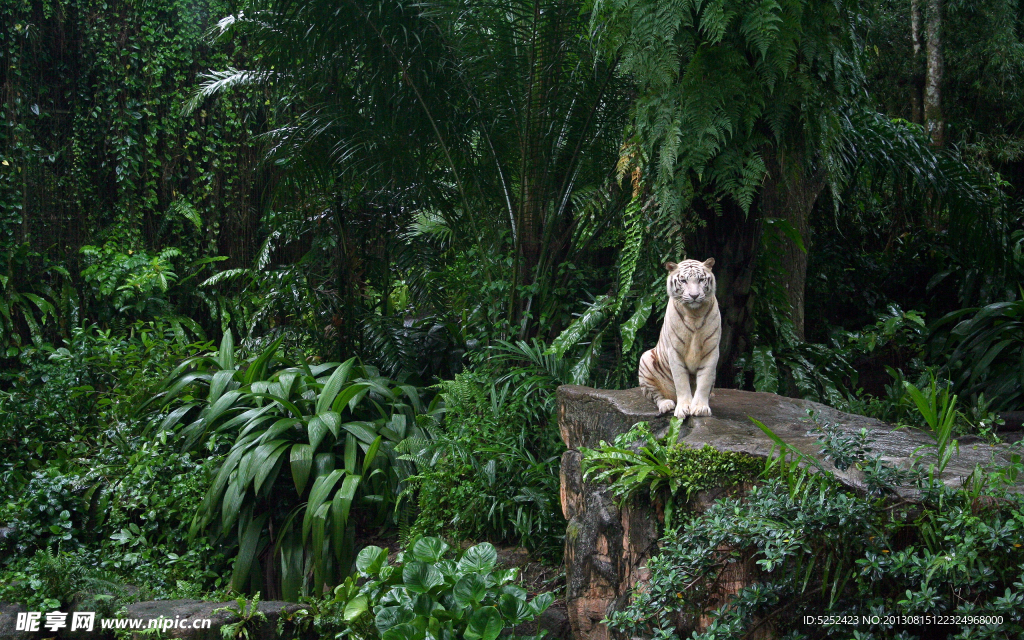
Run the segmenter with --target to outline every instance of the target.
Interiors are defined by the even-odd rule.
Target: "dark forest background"
[[[666,302],[663,262],[714,257],[723,324],[718,386],[781,393],[910,426],[934,428],[916,397],[929,401],[956,433],[998,442],[1012,432],[1024,404],[1024,5],[1015,0],[902,0],[526,1],[328,2],[321,0],[0,0],[0,474],[8,499],[0,518],[13,528],[0,542],[10,595],[48,574],[55,582],[31,597],[56,606],[93,578],[70,567],[98,567],[112,584],[129,579],[158,594],[255,592],[293,599],[341,582],[366,540],[434,534],[515,543],[557,563],[561,539],[553,391],[561,383],[633,388],[639,355],[655,344]]]

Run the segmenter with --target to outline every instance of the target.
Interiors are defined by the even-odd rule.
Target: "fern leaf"
[[[657,288],[641,298],[637,300],[635,312],[627,321],[620,326],[620,334],[622,338],[622,350],[623,354],[628,353],[632,348],[637,333],[646,323],[651,313],[653,304],[660,291]]]
[[[603,295],[598,298],[590,305],[588,309],[569,325],[552,343],[545,353],[550,355],[563,356],[567,351],[578,343],[604,320],[607,310],[613,304],[614,300],[610,295]]]

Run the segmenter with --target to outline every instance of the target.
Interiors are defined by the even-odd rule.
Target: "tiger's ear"
[[[712,257],[703,262],[704,267],[708,269],[710,271],[714,265],[716,260]]]
[[[678,266],[678,264],[674,262],[668,262],[664,263],[664,265],[665,269],[669,272],[671,272],[675,270]]]

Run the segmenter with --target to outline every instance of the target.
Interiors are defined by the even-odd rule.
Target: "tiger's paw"
[[[659,414],[667,413],[675,408],[676,404],[674,400],[668,399],[661,399],[657,404]]]
[[[675,407],[674,416],[680,419],[684,419],[691,414],[690,405],[685,403],[678,403]]]
[[[712,414],[711,410],[707,402],[694,399],[691,402],[688,408],[691,415],[696,416],[711,416]]]

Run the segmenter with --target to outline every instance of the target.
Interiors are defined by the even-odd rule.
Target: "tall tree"
[[[785,221],[791,231],[806,233],[808,216],[823,186],[838,137],[838,107],[860,85],[849,17],[843,3],[815,0],[682,2],[673,4],[600,0],[594,3],[594,24],[607,25],[608,34],[602,41],[608,53],[621,52],[623,69],[636,82],[639,94],[631,116],[636,139],[649,153],[654,191],[664,216],[687,219],[694,228],[692,247],[700,260],[714,253],[723,315],[721,379],[728,379],[733,360],[745,349],[751,309],[750,292],[764,219]],[[787,258],[783,263],[797,327],[802,323],[802,292],[807,264],[796,244],[784,248]]]
[[[911,90],[910,94],[911,106],[911,121],[917,124],[923,123],[923,109],[922,105],[923,89],[922,76],[919,69],[923,44],[922,29],[922,16],[920,0],[911,0],[910,9],[910,26],[913,58],[911,63],[913,71],[911,79]]]
[[[927,59],[927,72],[925,85],[923,109],[924,123],[934,146],[940,147],[944,144],[945,132],[945,122],[943,118],[941,94],[942,90],[943,64],[942,39],[942,19],[943,5],[942,0],[928,0],[926,17]]]
[[[215,72],[205,87],[205,95],[237,83],[256,82],[273,88],[282,110],[291,115],[275,135],[275,159],[299,174],[313,175],[320,190],[347,189],[373,201],[397,204],[409,223],[416,211],[433,217],[451,236],[449,246],[476,247],[474,266],[483,282],[508,284],[491,288],[502,297],[500,301],[469,300],[467,313],[485,306],[492,315],[485,323],[499,327],[499,338],[535,335],[541,318],[554,323],[552,307],[565,306],[553,293],[563,275],[558,266],[578,256],[588,236],[576,233],[582,220],[595,213],[603,220],[620,214],[624,203],[609,195],[626,108],[621,80],[614,74],[614,63],[599,58],[586,37],[586,18],[576,3],[565,0],[378,2],[307,0],[258,0],[222,23],[225,29],[246,34],[261,60],[256,69]],[[598,225],[598,236],[609,226]]]

